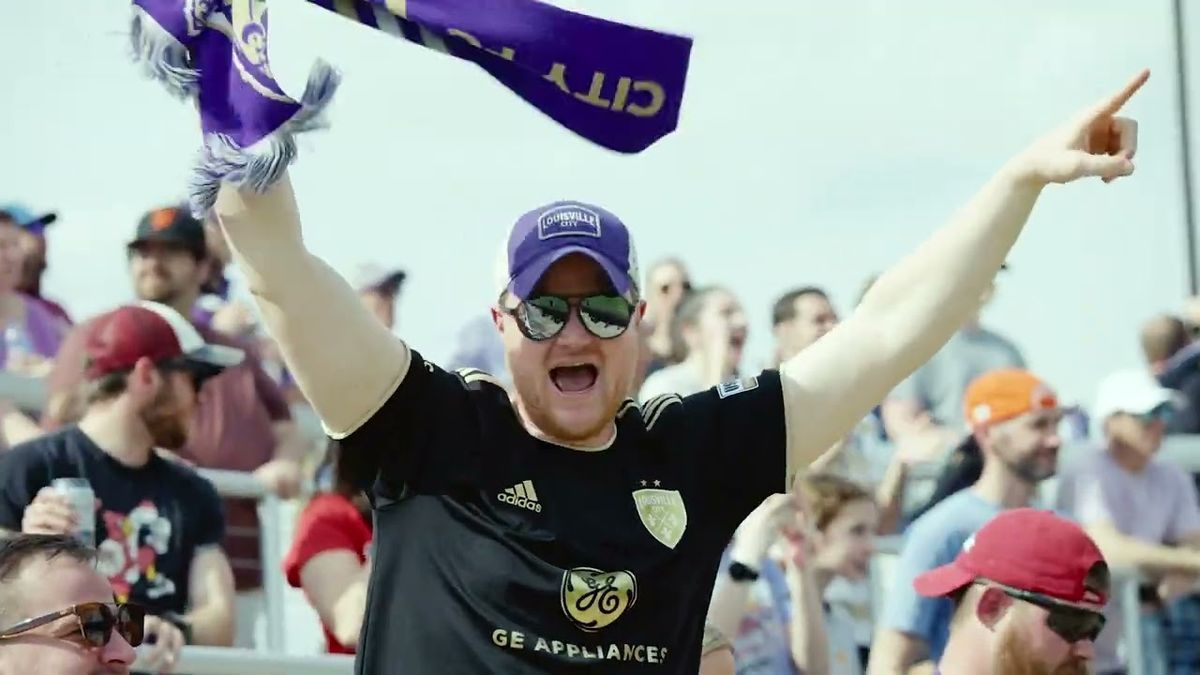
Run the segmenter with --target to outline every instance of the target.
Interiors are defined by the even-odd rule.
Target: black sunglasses
[[[189,375],[194,391],[198,394],[206,382],[222,372],[220,368],[191,360],[182,357],[160,361],[157,365],[163,372],[180,372]]]
[[[636,305],[621,295],[596,294],[582,297],[570,297],[550,295],[537,295],[521,301],[515,308],[505,307],[502,300],[500,304],[501,311],[513,317],[523,335],[531,340],[542,341],[555,337],[564,329],[574,305],[584,327],[593,335],[602,339],[613,339],[623,334],[631,322]]]
[[[29,631],[68,616],[74,616],[76,620],[76,628],[86,644],[95,648],[103,648],[110,641],[114,629],[131,647],[137,647],[143,642],[145,611],[141,606],[129,604],[84,603],[75,605],[60,611],[23,621],[0,633],[0,640],[11,639]],[[57,637],[65,637],[75,631],[72,631]]]
[[[1106,617],[1098,611],[1067,605],[1043,595],[1017,589],[1001,588],[1007,595],[1047,610],[1046,626],[1068,643],[1074,643],[1085,640],[1095,642],[1106,622]]]

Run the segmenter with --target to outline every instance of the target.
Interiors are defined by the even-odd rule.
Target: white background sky
[[[840,1],[582,0],[556,3],[602,16],[691,34],[696,38],[680,130],[638,156],[615,155],[570,135],[470,65],[376,33],[296,0],[271,0],[272,60],[287,89],[298,95],[312,58],[323,57],[344,71],[344,83],[331,110],[332,129],[306,137],[294,173],[309,246],[341,270],[368,259],[401,265],[411,273],[400,306],[400,333],[435,361],[448,357],[457,327],[488,307],[493,254],[504,228],[523,210],[561,197],[597,202],[618,213],[635,230],[644,263],[665,254],[683,255],[698,282],[727,284],[743,299],[752,320],[750,362],[757,367],[770,352],[769,307],[790,286],[816,282],[830,289],[840,310],[847,311],[864,279],[903,254],[942,223],[1005,159],[1034,137],[1122,84],[1143,65],[1153,69],[1152,80],[1127,109],[1142,122],[1138,174],[1113,186],[1089,183],[1047,190],[1018,246],[986,322],[1016,340],[1033,365],[1071,399],[1089,401],[1098,378],[1112,368],[1137,365],[1136,326],[1153,312],[1178,308],[1185,294],[1180,147],[1169,0]],[[17,199],[62,213],[52,232],[48,291],[82,318],[130,298],[123,248],[141,211],[179,197],[199,140],[193,112],[137,73],[127,58],[128,2],[73,0],[69,3],[0,1],[0,92],[0,200]],[[1192,92],[1200,91],[1200,11],[1190,16]]]

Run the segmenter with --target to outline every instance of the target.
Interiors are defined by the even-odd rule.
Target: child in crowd
[[[725,574],[719,578],[708,618],[718,629],[732,635],[738,675],[813,672],[827,672],[833,675],[859,675],[865,667],[854,640],[852,619],[842,610],[823,601],[824,590],[836,576],[858,581],[867,577],[879,515],[874,499],[867,490],[848,480],[828,474],[813,474],[801,480],[797,494],[774,495],[753,512],[740,527],[725,561]]]

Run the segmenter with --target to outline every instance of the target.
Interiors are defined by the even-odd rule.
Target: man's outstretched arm
[[[227,184],[222,187],[215,208],[236,261],[245,274],[265,320],[299,386],[331,434],[339,437],[356,429],[377,410],[406,374],[410,358],[408,348],[364,308],[350,286],[328,265],[305,249],[299,216],[290,182],[286,177],[264,194],[240,191]]]
[[[1137,127],[1132,120],[1115,117],[1116,112],[1146,81],[1149,72],[1142,72],[1116,94],[1096,104],[1007,163],[951,221],[910,255],[879,278],[852,316],[818,342],[781,365],[788,419],[789,449],[789,480],[845,433],[906,376],[931,357],[978,308],[980,298],[1014,244],[1044,186],[1096,175],[1108,181],[1132,173]]]

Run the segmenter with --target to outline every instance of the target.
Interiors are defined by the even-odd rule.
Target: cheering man
[[[627,400],[638,357],[641,304],[634,249],[627,228],[605,209],[573,202],[551,204],[521,216],[508,234],[493,314],[513,380],[512,397],[481,371],[445,372],[398,340],[364,309],[349,284],[305,248],[293,193],[287,180],[260,194],[223,187],[215,209],[291,371],[329,431],[363,470],[376,519],[374,566],[357,664],[359,675],[399,672],[478,673],[697,673],[707,606],[721,554],[739,522],[770,494],[790,489],[795,474],[844,435],[884,395],[937,350],[969,316],[1013,245],[1044,186],[1094,176],[1109,180],[1132,173],[1136,123],[1114,115],[1149,77],[1144,74],[1009,161],[950,224],[877,281],[855,313],[813,346],[773,369],[684,398],[669,394],[639,405]]]

